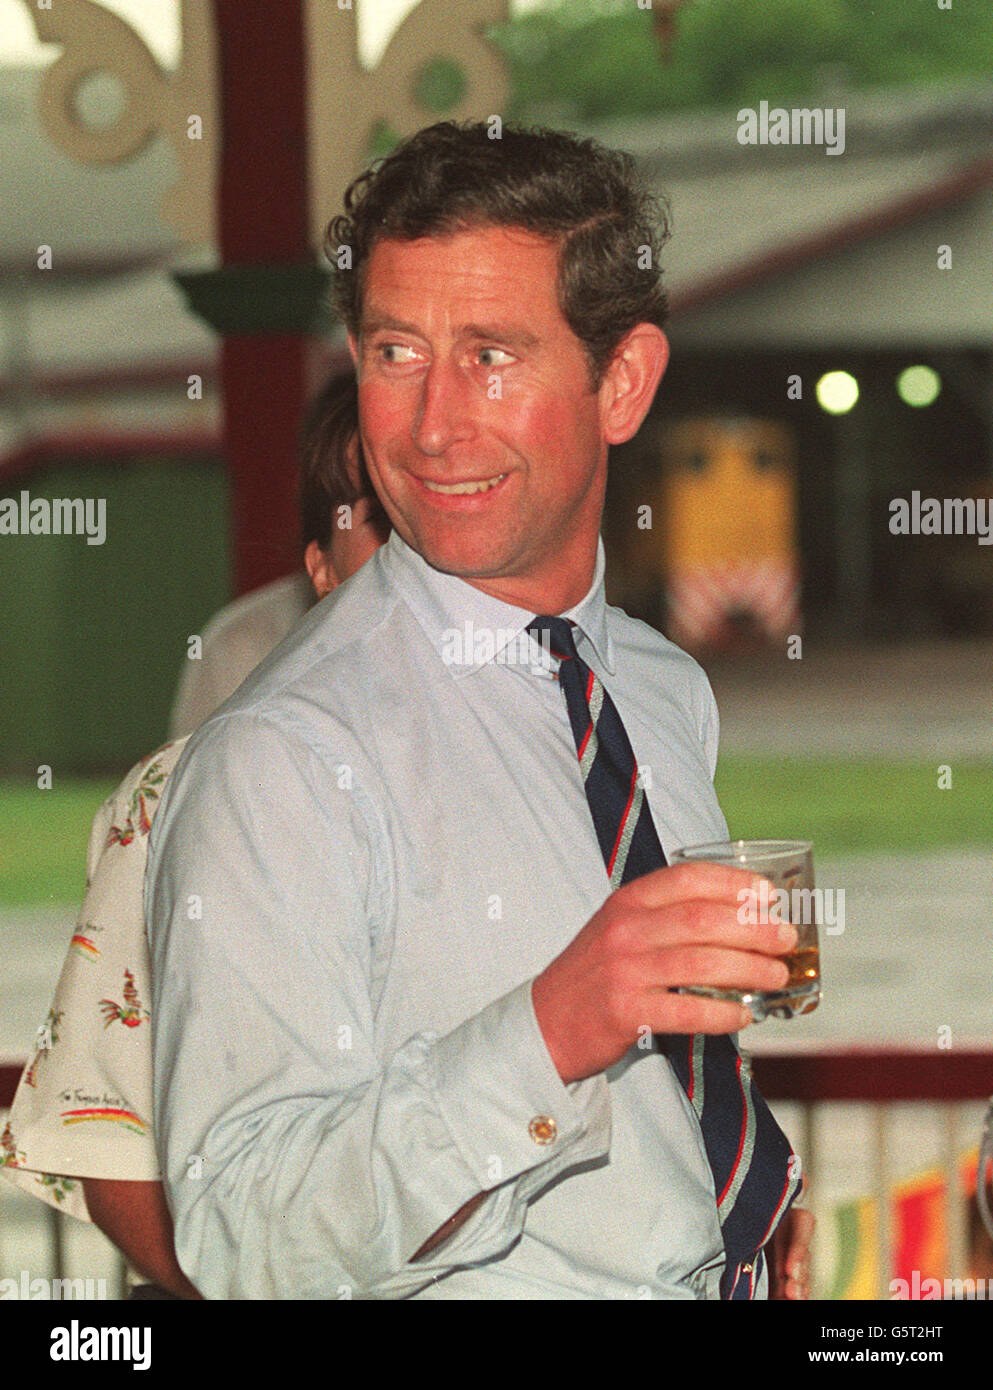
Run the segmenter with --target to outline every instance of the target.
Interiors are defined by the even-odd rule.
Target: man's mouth
[[[428,490],[445,495],[470,495],[486,492],[501,482],[507,475],[502,474],[486,479],[443,484],[424,479],[420,480]]]

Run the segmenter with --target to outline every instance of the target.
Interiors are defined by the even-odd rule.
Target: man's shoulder
[[[638,669],[642,666],[667,678],[686,682],[689,687],[709,690],[709,681],[703,669],[694,657],[678,646],[649,624],[633,617],[620,608],[607,606],[608,628],[617,663]]]
[[[618,675],[629,714],[655,727],[665,726],[670,729],[690,727],[696,738],[708,748],[711,759],[715,759],[719,720],[716,702],[709,679],[701,666],[692,656],[645,622],[633,618],[619,609],[609,607],[609,631]]]
[[[273,650],[194,735],[193,748],[213,739],[219,728],[248,723],[306,730],[310,726],[323,728],[328,719],[343,719],[364,701],[374,700],[374,690],[389,679],[391,654],[398,641],[397,623],[403,624],[401,597],[385,583],[372,559],[343,584],[311,608],[294,630]]]
[[[111,854],[117,859],[124,851],[129,859],[144,853],[152,823],[172,774],[188,741],[187,736],[165,744],[139,760],[126,774],[117,787],[98,809],[92,821],[87,851],[86,882],[88,888],[104,855]]]

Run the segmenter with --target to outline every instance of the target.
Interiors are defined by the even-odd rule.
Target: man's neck
[[[474,578],[464,578],[463,582],[509,605],[538,614],[555,616],[574,608],[589,593],[594,581],[595,559],[584,576],[569,575],[558,582],[537,584],[529,580]]]

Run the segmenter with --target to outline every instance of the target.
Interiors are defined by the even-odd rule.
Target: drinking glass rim
[[[673,851],[673,856],[684,860],[701,859],[705,853],[723,852],[722,858],[746,858],[750,861],[779,857],[785,855],[811,853],[814,843],[808,840],[760,839],[739,839],[708,842],[680,847]]]

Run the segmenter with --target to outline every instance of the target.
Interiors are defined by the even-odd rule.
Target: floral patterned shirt
[[[96,813],[88,846],[86,892],[51,1006],[36,1035],[36,1050],[23,1073],[0,1142],[0,1171],[25,1190],[83,1220],[89,1220],[81,1177],[157,1182],[160,1176],[152,1135],[152,1065],[149,1021],[150,967],[143,912],[143,889],[149,830],[164,787],[188,739],[182,738],[143,758]]]

